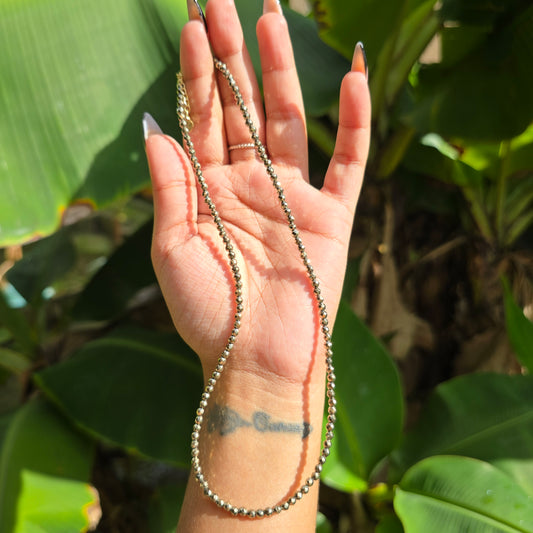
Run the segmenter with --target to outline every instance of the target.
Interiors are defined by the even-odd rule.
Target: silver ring
[[[242,143],[240,144],[239,144],[228,146],[228,151],[230,151],[240,149],[255,148],[255,144],[253,143]]]

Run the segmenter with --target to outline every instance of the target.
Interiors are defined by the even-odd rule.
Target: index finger
[[[180,57],[181,69],[187,89],[190,106],[191,118],[194,124],[191,133],[201,164],[205,166],[227,164],[226,139],[222,108],[218,91],[210,46],[203,22],[196,20],[192,20],[185,25],[181,34]]]

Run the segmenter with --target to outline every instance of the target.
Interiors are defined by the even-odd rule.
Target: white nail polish
[[[197,0],[187,0],[187,5],[189,20],[198,20],[202,21],[207,31],[206,20],[202,9],[200,5]]]
[[[264,0],[263,10],[263,14],[274,12],[282,15],[283,14],[280,2],[280,0]]]
[[[153,117],[149,113],[145,112],[142,120],[144,137],[145,141],[152,135],[163,134],[161,129]]]

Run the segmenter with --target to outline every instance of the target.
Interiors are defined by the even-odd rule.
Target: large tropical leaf
[[[0,450],[1,450],[10,425],[12,419],[14,415],[14,413],[8,413],[0,415]]]
[[[104,440],[132,451],[158,459],[188,466],[190,456],[189,449],[190,430],[197,402],[201,391],[202,375],[196,356],[177,335],[156,333],[132,328],[119,330],[107,337],[86,344],[71,359],[38,373],[35,378],[37,384],[79,427]]]
[[[57,413],[55,409],[42,399],[34,399],[21,408],[11,420],[3,445],[0,457],[0,533],[12,533],[17,512],[20,520],[28,518],[29,507],[37,486],[34,482],[38,481],[37,474],[46,475],[46,483],[57,484],[63,487],[62,481],[66,480],[86,484],[89,479],[92,465],[93,447],[89,440],[85,438],[71,427],[64,418]],[[61,494],[52,492],[48,496],[48,503],[59,508],[64,503]],[[22,493],[24,498],[17,510],[17,502]],[[92,500],[88,499],[84,503],[88,503]],[[57,531],[51,528],[47,531]]]
[[[10,372],[21,375],[29,370],[31,365],[28,357],[16,351],[6,348],[0,347],[0,367],[2,367]]]
[[[526,491],[533,498],[533,456],[526,458],[504,458],[491,460],[491,464],[492,464],[504,472]]]
[[[331,455],[324,470],[324,478],[327,483],[342,490],[351,491],[355,489],[363,489],[373,469],[394,447],[400,438],[403,421],[403,401],[398,373],[388,353],[344,302],[340,308],[336,321],[333,338],[337,381],[336,391],[337,401],[337,431]]]
[[[407,468],[423,458],[432,455],[443,454],[464,455],[491,462],[506,459],[526,460],[531,458],[531,451],[533,447],[533,376],[512,376],[493,374],[473,374],[454,379],[439,386],[425,405],[417,423],[407,435],[403,443],[391,456],[391,479],[396,482]]]
[[[155,492],[152,498],[148,509],[149,523],[149,533],[175,533],[186,488],[185,482],[178,484],[170,484],[159,487]]]
[[[131,299],[143,288],[157,282],[152,266],[150,256],[150,250],[153,222],[151,220],[142,226],[120,247],[113,253],[106,263],[95,275],[85,287],[77,299],[73,312],[74,318],[78,320],[108,320],[124,312]]]
[[[319,24],[321,37],[348,58],[351,58],[357,40],[362,41],[365,45],[369,67],[373,117],[379,131],[386,125],[386,109],[394,102],[399,91],[405,84],[410,71],[439,28],[439,22],[435,12],[435,0],[365,0],[355,2],[351,0],[318,0],[313,4],[315,17]],[[389,173],[381,172],[384,176]]]
[[[483,7],[484,27],[479,19],[473,24],[470,14],[460,9],[450,11],[446,9],[448,2],[444,2],[441,13],[444,23],[452,21],[442,32],[442,62],[422,69],[419,74],[416,86],[416,103],[404,117],[422,132],[433,131],[443,135],[482,140],[498,140],[518,135],[526,129],[533,117],[533,96],[529,88],[533,83],[533,48],[530,37],[533,31],[533,7],[528,0],[517,0],[513,2],[477,2]]]
[[[474,533],[520,533],[533,532],[533,501],[512,479],[490,464],[478,460],[461,457],[445,457],[437,456],[425,460],[417,464],[406,473],[395,493],[394,506],[404,526],[406,533],[425,533],[432,531],[443,533],[455,533],[463,531]]]
[[[316,528],[316,533],[332,533],[333,530],[331,525],[327,519],[321,512],[317,513]]]
[[[347,58],[351,58],[357,41],[362,41],[365,45],[370,68],[374,66],[378,56],[389,37],[414,9],[424,2],[424,0],[382,0],[378,2],[374,0],[367,0],[355,2],[351,0],[318,0],[313,3],[316,20],[319,24],[321,37],[329,44],[338,50]],[[376,9],[380,9],[377,17]]]
[[[50,476],[24,470],[22,474],[22,488],[17,507],[17,518],[14,533],[62,533],[86,531],[90,525],[89,508],[99,503],[95,490],[87,483]]]
[[[0,181],[3,186],[0,202],[0,246],[22,242],[51,233],[57,228],[68,205],[77,200],[98,207],[130,195],[148,185],[148,169],[145,161],[140,121],[143,112],[148,110],[154,115],[165,132],[177,136],[177,122],[175,118],[175,73],[178,69],[177,50],[180,29],[187,20],[186,2],[168,0],[24,0],[0,0],[0,107],[2,114],[0,125]],[[341,77],[349,68],[349,63],[320,41],[312,21],[289,11],[287,15],[291,29],[308,112],[323,113],[337,97]],[[263,2],[239,0],[238,5],[246,34],[254,51],[255,24]]]
[[[3,192],[0,202],[0,246],[51,233],[57,226],[66,207],[76,198],[100,205],[133,192],[147,184],[147,168],[144,160],[140,120],[144,110],[151,109],[169,133],[173,133],[172,123],[174,91],[173,73],[176,63],[175,53],[158,13],[158,7],[167,5],[171,0],[116,0],[110,3],[104,0],[0,0],[0,107],[3,111],[0,127],[0,180]],[[186,19],[186,2],[174,3],[172,14],[183,23]]]
[[[395,514],[390,514],[381,519],[376,528],[374,533],[403,533],[404,530],[400,521]]]
[[[34,302],[41,298],[43,290],[70,270],[74,264],[76,257],[76,251],[68,229],[64,228],[47,238],[31,244],[24,248],[24,257],[14,265],[8,272],[6,277],[22,296],[29,302]]]

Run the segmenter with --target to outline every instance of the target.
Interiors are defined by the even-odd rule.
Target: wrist
[[[320,452],[325,390],[324,368],[320,369],[320,379],[308,379],[301,382],[284,379],[277,376],[265,375],[240,368],[236,370],[229,362],[211,392],[202,412],[202,425],[199,437],[199,447],[202,469],[214,490],[234,502],[244,502],[247,507],[259,507],[265,500],[274,506],[303,485],[312,473]],[[267,492],[260,491],[267,480],[270,488]]]
[[[317,484],[322,465],[329,451],[329,443],[320,454],[324,402],[325,398],[326,353],[321,355],[320,343],[312,342],[313,348],[290,352],[290,357],[283,357],[274,350],[272,354],[260,354],[253,350],[244,351],[242,346],[227,357],[220,358],[213,368],[204,368],[206,386],[198,413],[192,445],[195,452],[193,471],[203,491],[216,504],[223,498],[225,510],[237,514],[248,513],[243,509],[257,509],[263,512],[287,509],[305,494],[310,492],[315,495],[307,498],[304,507],[316,510]],[[328,380],[334,379],[329,357]],[[280,368],[297,370],[293,372],[278,372]]]
[[[198,451],[202,475],[201,484],[206,481],[217,498],[229,502],[236,508],[274,510],[300,491],[299,500],[306,493],[311,493],[304,503],[315,514],[318,480],[315,469],[321,446],[321,409],[312,409],[317,416],[307,419],[302,405],[298,408],[294,405],[290,408],[270,405],[259,408],[248,403],[220,403],[213,398],[204,414],[204,421],[200,434]]]
[[[315,416],[322,417],[325,394],[325,364],[321,359],[315,358],[308,366],[307,371],[292,377],[278,374],[260,367],[255,363],[246,364],[236,356],[228,360],[223,371],[214,388],[210,400],[233,406],[242,406],[248,413],[266,408],[275,413],[296,413],[313,408]],[[204,367],[204,384],[207,385],[212,377],[215,367],[208,368]]]

